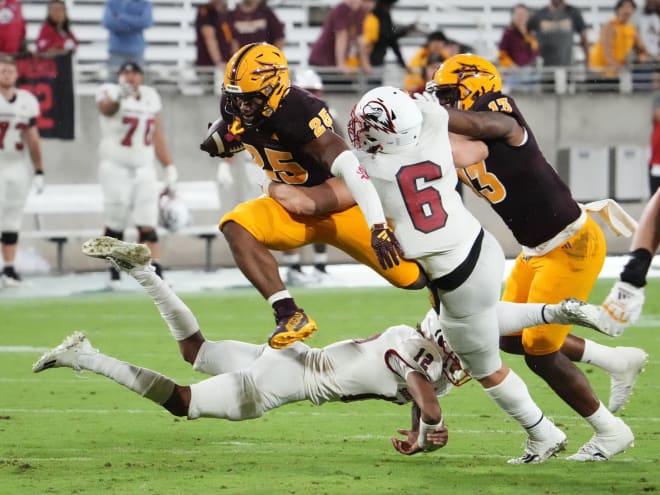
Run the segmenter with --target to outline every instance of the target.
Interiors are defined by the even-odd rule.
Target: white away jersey
[[[8,101],[2,96],[0,96],[0,167],[4,164],[14,164],[28,160],[28,151],[23,140],[23,131],[29,127],[31,122],[38,117],[40,113],[38,100],[34,95],[25,90],[17,89],[13,101]]]
[[[153,164],[155,152],[152,140],[155,128],[155,119],[162,107],[160,96],[154,88],[142,85],[139,89],[139,99],[132,95],[120,100],[120,107],[117,113],[109,117],[100,114],[100,129],[101,133],[100,154],[101,160],[109,160],[126,166],[137,167]],[[113,99],[117,98],[120,90],[119,85],[106,83],[99,88],[96,95],[97,105],[107,94]]]
[[[479,222],[465,207],[460,196],[455,189],[457,180],[448,133],[448,114],[441,106],[430,102],[416,101],[423,115],[422,131],[417,145],[399,148],[394,154],[379,153],[373,154],[358,152],[359,161],[366,170],[380,197],[388,223],[392,226],[404,252],[405,258],[417,260],[432,279],[448,274],[466,258],[481,228]]]
[[[411,326],[401,325],[389,328],[381,333],[366,339],[342,341],[319,349],[308,349],[305,360],[304,382],[307,396],[315,405],[328,401],[350,401],[368,399],[381,399],[401,404],[408,403],[411,399],[406,382],[406,377],[409,372],[416,371],[425,375],[433,385],[438,396],[446,395],[451,388],[451,384],[443,372],[443,352],[435,342],[425,338]]]

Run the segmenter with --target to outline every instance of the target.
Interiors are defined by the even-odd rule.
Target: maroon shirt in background
[[[252,12],[243,12],[238,5],[230,14],[232,33],[233,37],[238,41],[239,47],[251,43],[267,42],[273,44],[278,40],[284,38],[285,34],[283,25],[271,9],[266,5],[262,3]]]
[[[323,25],[321,33],[319,37],[311,48],[309,59],[309,64],[320,66],[337,66],[337,62],[335,59],[335,36],[338,31],[348,30],[349,34],[349,50],[351,44],[357,42],[357,38],[362,34],[363,22],[367,12],[361,9],[357,10],[353,10],[349,6],[342,2],[331,10]]]
[[[529,65],[535,61],[538,54],[538,48],[531,45],[522,33],[517,29],[515,27],[509,26],[504,32],[499,45],[499,49],[506,52],[513,62],[519,66]]]
[[[52,49],[63,50],[70,47],[65,47],[66,40],[71,40],[74,45],[72,49],[73,52],[79,43],[73,33],[60,30],[55,26],[49,22],[45,22],[42,26],[36,41],[37,53],[45,52]]]
[[[196,30],[196,44],[197,52],[196,65],[201,66],[213,66],[215,65],[208,52],[201,30],[203,26],[208,25],[214,28],[221,56],[224,62],[228,61],[232,54],[231,46],[230,42],[232,38],[230,23],[229,13],[219,13],[211,4],[198,6],[198,10],[195,24]]]

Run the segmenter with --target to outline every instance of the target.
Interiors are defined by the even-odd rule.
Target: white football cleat
[[[286,277],[286,281],[287,285],[294,286],[303,287],[312,286],[316,284],[316,280],[314,276],[299,270],[288,268]]]
[[[82,251],[85,255],[110,261],[117,267],[128,272],[132,269],[149,265],[151,261],[151,253],[148,247],[144,244],[126,242],[111,237],[103,236],[87,240],[82,246]]]
[[[634,385],[638,376],[642,371],[648,359],[648,355],[643,349],[632,347],[616,347],[615,350],[618,358],[626,362],[620,371],[610,373],[611,386],[610,391],[610,398],[608,408],[611,412],[616,412],[628,401],[632,393]]]
[[[601,307],[592,305],[575,298],[567,298],[560,302],[555,313],[556,322],[562,324],[567,325],[571,324],[581,326],[605,333],[599,326],[599,320],[601,313]]]
[[[613,336],[620,336],[624,331],[626,327],[636,322],[641,314],[645,298],[644,288],[638,288],[626,282],[621,281],[617,281],[611,289],[602,306],[602,311],[600,316],[599,325],[606,334]]]
[[[629,427],[619,418],[615,418],[619,424],[616,431],[609,435],[600,435],[596,434],[574,454],[565,458],[568,460],[582,462],[605,461],[610,459],[611,457],[624,451],[630,447],[634,446],[634,435]]]
[[[68,367],[78,371],[82,370],[78,361],[80,356],[84,354],[97,354],[99,351],[93,348],[85,335],[80,332],[75,332],[69,336],[59,345],[43,354],[32,367],[32,371],[36,373],[50,368],[63,367]]]
[[[561,451],[565,450],[567,442],[567,438],[564,432],[551,423],[552,428],[546,438],[538,440],[528,437],[526,441],[524,453],[521,457],[509,459],[507,464],[539,464],[544,462]]]

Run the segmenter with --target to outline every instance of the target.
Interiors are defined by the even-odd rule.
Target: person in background
[[[19,287],[22,281],[14,266],[23,211],[32,183],[37,193],[42,192],[44,186],[42,161],[39,132],[35,121],[39,115],[39,104],[36,97],[27,91],[15,87],[18,73],[15,61],[11,56],[0,54],[0,114],[2,118],[0,129],[0,239],[2,257],[4,266],[0,279],[0,287]],[[29,172],[32,166],[34,174]]]
[[[653,115],[652,113],[653,128],[650,142],[651,154],[649,162],[649,178],[650,194],[653,195],[660,187],[660,85],[657,86],[653,102]]]
[[[322,27],[320,35],[312,45],[308,61],[310,65],[320,67],[335,67],[344,74],[354,74],[360,66],[361,38],[364,20],[366,13],[362,0],[343,0],[330,11]]]
[[[580,42],[584,55],[584,63],[587,70],[589,62],[589,44],[587,36],[587,26],[579,9],[567,4],[562,0],[551,0],[549,5],[535,12],[530,19],[528,26],[529,31],[534,35],[538,41],[540,54],[546,67],[569,66],[573,64],[573,36],[576,32],[580,38]]]
[[[0,53],[14,55],[23,51],[25,42],[26,32],[26,24],[22,12],[21,4],[20,0],[0,0]]]
[[[196,34],[196,48],[197,52],[195,65],[202,67],[215,67],[224,71],[224,66],[231,56],[232,52],[232,42],[231,23],[226,0],[209,0],[209,3],[198,6],[195,24]]]
[[[122,64],[130,61],[144,66],[144,55],[146,44],[144,37],[144,30],[148,28],[153,24],[152,9],[152,2],[148,0],[106,0],[102,23],[109,33],[108,46],[109,55],[108,68],[111,77],[115,75]]]
[[[365,17],[363,28],[363,38],[362,65],[367,73],[371,72],[373,67],[382,67],[388,48],[391,48],[395,55],[399,66],[407,70],[406,64],[403,58],[399,44],[399,39],[415,28],[414,24],[401,27],[394,26],[391,15],[391,9],[398,0],[368,0],[372,10]]]
[[[511,15],[511,23],[504,31],[498,47],[499,49],[499,66],[502,68],[516,68],[534,64],[538,53],[538,43],[534,37],[528,31],[529,10],[525,4],[517,4],[512,8]]]
[[[62,0],[51,0],[48,7],[48,15],[40,31],[36,41],[37,53],[57,55],[75,51],[79,43],[77,39],[70,28],[70,22],[67,14],[66,5]]]
[[[127,62],[120,67],[117,83],[106,83],[100,86],[96,94],[96,101],[100,116],[101,141],[99,147],[100,156],[99,177],[103,195],[105,235],[117,239],[123,239],[124,231],[132,221],[137,228],[139,241],[148,245],[154,258],[152,263],[157,274],[162,277],[162,268],[159,262],[159,241],[157,232],[159,189],[154,162],[155,157],[163,165],[166,187],[170,192],[174,192],[178,175],[170,154],[160,122],[161,100],[159,93],[153,88],[143,84],[144,78],[142,68],[134,62]],[[118,270],[111,267],[109,289],[120,289],[120,275]]]
[[[271,8],[266,5],[265,1],[261,0],[240,0],[230,15],[233,38],[232,53],[236,51],[241,47],[250,43],[267,42],[281,49],[283,48],[285,39],[285,32],[283,23],[279,20]]]
[[[650,58],[656,60],[660,60],[660,0],[646,0],[644,7],[637,21],[637,29],[640,37],[647,51]]]
[[[433,74],[429,77],[426,77],[426,68],[431,64],[430,59],[433,58],[435,63],[443,61],[447,56],[446,46],[448,39],[442,31],[434,31],[427,36],[425,45],[419,48],[408,63],[408,72],[403,82],[403,89],[410,94],[419,93],[424,93],[426,82],[431,79]]]
[[[608,77],[616,76],[626,63],[634,50],[636,54],[636,61],[645,62],[649,55],[631,19],[637,4],[632,0],[618,0],[615,6],[615,17],[603,25],[598,40],[591,49],[589,64],[592,69]]]

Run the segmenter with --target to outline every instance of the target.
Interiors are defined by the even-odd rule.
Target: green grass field
[[[509,466],[505,460],[522,452],[525,434],[489,401],[476,382],[455,390],[441,402],[450,432],[450,443],[441,451],[407,458],[395,452],[389,440],[398,427],[409,426],[409,407],[374,401],[316,406],[306,402],[285,406],[257,420],[235,422],[207,419],[189,421],[175,418],[154,404],[100,376],[60,368],[33,375],[31,365],[42,352],[35,350],[0,353],[0,494],[218,494],[383,494],[387,493],[506,494],[628,494],[660,492],[660,396],[657,385],[660,380],[660,279],[649,283],[644,317],[621,337],[615,340],[580,328],[576,333],[610,345],[635,345],[645,348],[650,356],[646,371],[640,376],[632,400],[621,414],[636,433],[636,446],[608,462],[585,464],[569,462],[560,457],[541,465]],[[53,347],[74,330],[84,330],[93,344],[107,354],[166,373],[183,384],[202,380],[179,356],[178,349],[152,303],[142,294],[128,296],[111,294],[52,300],[1,301],[1,346]],[[365,290],[311,290],[295,292],[298,300],[322,328],[309,342],[317,347],[343,338],[367,336],[397,322],[414,324],[427,308],[426,294],[386,288]],[[206,337],[215,340],[230,338],[262,343],[272,329],[270,310],[253,289],[230,292],[182,295],[197,316]],[[504,359],[522,375],[540,406],[569,435],[569,455],[590,437],[591,429],[526,368],[521,358],[506,355]],[[607,404],[610,380],[603,371],[582,365],[601,399]],[[604,280],[594,290],[591,301],[600,303],[612,283]]]

